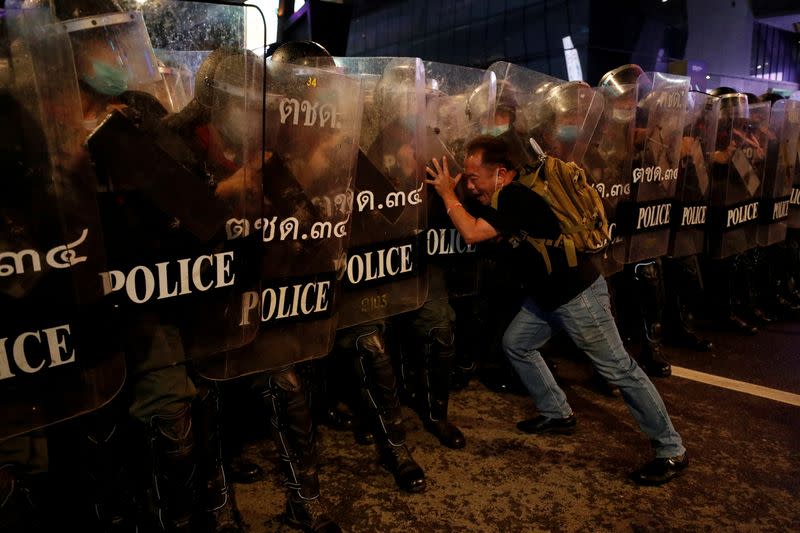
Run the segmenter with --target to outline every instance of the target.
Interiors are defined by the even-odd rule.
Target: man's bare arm
[[[471,216],[458,200],[454,190],[462,175],[458,174],[455,178],[451,178],[447,164],[447,159],[443,158],[441,166],[435,158],[433,162],[436,170],[427,167],[426,171],[434,179],[426,179],[427,183],[433,185],[438,194],[442,197],[449,217],[467,244],[473,244],[494,238],[499,235],[496,229],[484,219]]]

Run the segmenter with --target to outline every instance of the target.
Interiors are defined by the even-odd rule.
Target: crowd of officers
[[[520,307],[520,286],[479,246],[480,289],[444,298],[423,299],[415,310],[356,323],[338,331],[331,355],[308,362],[281,365],[230,380],[216,380],[182,354],[190,350],[183,324],[169,311],[155,311],[131,318],[121,334],[127,376],[122,391],[105,405],[85,409],[91,412],[0,441],[0,530],[5,531],[47,531],[57,523],[87,531],[243,531],[232,482],[251,483],[263,477],[262,467],[244,460],[240,453],[257,426],[272,431],[287,490],[286,522],[304,531],[340,531],[320,497],[316,426],[352,432],[356,443],[375,447],[379,461],[395,479],[398,489],[416,494],[425,490],[424,468],[413,459],[406,443],[403,404],[415,411],[425,427],[448,449],[464,448],[468,439],[447,416],[450,394],[465,389],[474,377],[494,391],[526,393],[502,349],[503,333]],[[708,353],[713,345],[695,330],[692,316],[699,315],[738,334],[756,335],[760,326],[791,317],[800,309],[800,229],[787,229],[785,237],[768,246],[751,246],[720,258],[697,253],[681,257],[648,257],[609,269],[599,253],[597,267],[606,275],[623,341],[649,376],[665,378],[672,372],[662,342]],[[242,133],[227,113],[221,120],[209,110],[220,108],[220,92],[242,77],[225,78],[243,55],[219,49],[207,56],[194,74],[193,98],[178,106],[158,100],[158,95],[126,90],[125,80],[102,60],[107,40],[72,39],[86,135],[112,111],[135,117],[137,125],[159,122],[184,140],[188,153],[201,154],[206,178],[240,176],[225,151],[240,146]],[[324,48],[308,41],[278,46],[271,54],[271,62],[325,69],[336,67]],[[497,90],[493,124],[480,124],[479,133],[505,138],[520,117],[518,97]],[[61,23],[124,12],[113,2],[54,2],[52,11]],[[777,94],[742,95],[727,87],[710,91],[722,113],[732,105],[744,116],[748,104],[779,101]],[[0,78],[4,109],[15,109],[9,85],[24,80],[8,35],[3,35],[3,68],[17,73]],[[137,207],[119,203],[99,207],[103,217],[123,218]],[[558,339],[544,357],[557,378],[557,358],[570,348]],[[641,68],[630,66],[610,72],[599,85],[608,87]],[[2,138],[9,141],[16,132],[13,113],[3,113]],[[236,198],[240,191],[231,180],[222,178],[215,193]],[[4,168],[14,167],[25,147],[3,151]],[[726,148],[718,144],[710,153],[715,164],[726,165]],[[619,393],[598,374],[595,379],[599,394]],[[110,165],[96,147],[89,157],[96,168]],[[558,138],[546,144],[548,130],[538,139],[545,149],[557,153]],[[136,255],[142,243],[128,241],[122,254]],[[591,150],[601,148],[597,139],[581,162],[591,170]],[[205,155],[216,140],[221,146],[216,160]],[[681,152],[681,160],[691,159],[690,147]],[[300,219],[303,206],[288,209]],[[431,288],[445,283],[431,276]],[[569,128],[559,128],[561,134],[576,136]],[[142,224],[130,218],[118,224]],[[14,212],[4,204],[4,217]]]

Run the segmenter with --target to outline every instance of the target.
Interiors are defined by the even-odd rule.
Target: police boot
[[[452,329],[448,327],[437,327],[431,329],[428,333],[424,348],[424,355],[423,386],[426,393],[422,399],[420,416],[423,420],[425,429],[437,437],[442,444],[452,449],[460,449],[465,447],[466,441],[461,431],[447,419],[449,395],[449,375],[454,359],[454,337]]]
[[[0,464],[0,531],[11,533],[37,533],[45,531],[42,522],[41,509],[37,509],[34,485],[26,476],[21,475],[16,465],[8,464]]]
[[[270,411],[272,431],[285,477],[285,485],[288,491],[285,519],[289,525],[307,532],[328,532],[333,533],[341,531],[337,524],[328,516],[324,503],[321,499],[318,475],[318,462],[315,433],[310,410],[299,378],[290,366],[270,376],[267,385],[262,392],[262,396]]]
[[[339,405],[339,399],[332,390],[330,380],[337,376],[331,376],[332,369],[327,358],[296,366],[296,372],[300,374],[306,386],[306,392],[313,419],[317,424],[326,426],[337,431],[348,431],[353,429],[354,422],[353,415]]]
[[[747,289],[740,286],[745,279],[741,272],[740,262],[736,256],[729,261],[727,276],[727,296],[726,300],[727,308],[727,315],[724,319],[725,325],[732,330],[747,335],[754,335],[758,333],[758,328],[747,320],[746,320],[740,310],[743,308],[741,294]]]
[[[634,265],[634,277],[638,291],[642,321],[642,348],[640,354],[640,360],[644,369],[649,375],[657,377],[667,377],[671,375],[671,366],[664,358],[661,351],[662,331],[662,318],[664,299],[663,280],[660,265],[657,260]]]
[[[198,485],[200,492],[201,531],[228,533],[237,533],[245,530],[236,502],[234,487],[227,480],[223,459],[220,421],[219,390],[214,382],[200,381],[200,393],[193,410],[194,432],[197,444],[196,454],[200,477]]]
[[[91,512],[99,530],[111,532],[136,532],[137,512],[134,484],[129,467],[130,450],[128,446],[132,436],[127,432],[129,428],[102,413],[93,416],[84,421],[86,425],[80,425],[84,433],[81,451],[83,455],[80,459],[90,500]]]
[[[426,483],[424,473],[420,466],[415,462],[405,444],[405,433],[395,377],[390,359],[385,350],[385,345],[381,333],[376,328],[366,334],[359,336],[356,342],[356,372],[359,377],[363,403],[368,410],[375,429],[376,443],[378,447],[380,464],[392,474],[398,487],[405,491],[413,493],[424,491]]]
[[[153,467],[153,486],[157,517],[157,527],[162,531],[183,533],[191,531],[192,516],[196,498],[196,467],[194,453],[194,438],[191,413],[191,409],[188,405],[172,415],[159,415],[151,418],[148,428],[149,443]]]
[[[696,303],[705,290],[697,255],[687,256],[688,257],[663,259],[665,290],[667,298],[665,326],[667,326],[665,333],[668,340],[672,343],[699,351],[709,351],[714,347],[710,341],[701,337],[694,329],[694,318],[691,311],[691,303]]]
[[[713,349],[713,343],[707,339],[701,337],[693,328],[693,315],[686,306],[681,305],[678,313],[676,326],[673,338],[676,343],[694,350],[703,352],[707,352]]]

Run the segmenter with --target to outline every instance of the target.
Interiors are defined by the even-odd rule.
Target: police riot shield
[[[607,73],[600,82],[598,91],[604,98],[603,112],[580,165],[587,170],[604,205],[611,235],[611,242],[602,255],[598,254],[593,257],[604,276],[608,277],[622,270],[625,260],[627,234],[621,230],[620,219],[631,199],[631,175],[638,89],[636,82],[642,70],[629,65]],[[634,71],[626,77],[618,78],[616,73]]]
[[[699,254],[704,251],[706,226],[711,190],[711,158],[715,145],[717,124],[719,112],[719,99],[702,92],[690,91],[688,95],[678,171],[678,189],[671,213],[672,231],[667,255],[676,258]]]
[[[533,148],[530,141],[540,120],[539,112],[541,104],[551,89],[564,83],[563,80],[506,62],[495,62],[487,69],[496,75],[497,81],[495,119],[489,130],[491,134],[503,139],[508,144],[512,160],[517,165],[532,163],[538,159],[538,155]],[[541,127],[537,132],[541,133],[546,129]]]
[[[237,240],[255,237],[263,248],[263,260],[260,267],[261,289],[241,294],[238,316],[243,325],[259,324],[259,332],[252,344],[227,353],[222,360],[211,359],[200,372],[211,379],[227,379],[265,369],[261,361],[266,357],[271,369],[326,355],[330,350],[335,336],[342,278],[344,274],[354,199],[352,188],[361,122],[361,94],[359,81],[338,72],[296,65],[269,62],[267,94],[267,158],[263,172],[263,217],[255,220],[239,220],[229,228],[229,238]],[[388,257],[369,259],[371,268],[389,269]]]
[[[446,157],[452,174],[460,172],[466,153],[466,147],[470,140],[487,131],[488,126],[493,123],[496,100],[496,78],[493,72],[435,62],[425,62],[426,90],[425,94],[426,118],[424,143],[426,163]],[[452,222],[439,195],[429,191],[427,198],[427,227],[425,235],[429,279],[428,300],[474,295],[480,288],[480,263],[475,246],[466,244]],[[457,192],[460,201],[468,210],[472,208],[472,197],[467,193],[464,183],[460,183]]]
[[[96,183],[85,172],[86,163],[81,146],[83,136],[81,102],[69,39],[62,26],[56,24],[48,8],[28,8],[21,2],[7,2],[0,18],[0,62],[3,72],[0,82],[0,154],[4,174],[0,186],[0,306],[3,310],[0,335],[0,441],[99,408],[115,396],[125,380],[124,360],[116,335],[117,316],[104,297],[99,273],[106,269],[103,236],[96,199]]]
[[[425,302],[427,291],[427,275],[424,267],[425,253],[424,232],[426,217],[422,142],[424,129],[424,70],[420,60],[413,58],[336,58],[336,63],[349,73],[360,78],[364,87],[364,106],[354,190],[353,220],[339,311],[339,327],[343,328],[417,309]]]
[[[707,250],[710,257],[718,259],[729,257],[755,247],[758,226],[760,199],[769,135],[769,123],[770,107],[769,103],[748,104],[746,95],[733,93],[720,96],[720,115],[712,167],[712,191],[710,221],[707,230]]]
[[[678,182],[678,171],[683,130],[683,122],[690,84],[688,78],[656,72],[638,76],[637,84],[636,128],[634,134],[634,149],[630,179],[631,187],[631,202],[623,212],[617,211],[617,228],[629,237],[626,242],[624,262],[633,263],[665,255],[669,246],[671,212]]]
[[[787,227],[794,229],[800,228],[800,137],[797,142],[797,149],[794,158],[795,162],[794,164],[793,183],[790,195],[789,217],[787,221]],[[792,94],[790,101],[800,101],[800,91]]]
[[[155,39],[166,45],[176,41],[182,49],[211,50],[198,68],[193,99],[177,113],[171,113],[151,95],[132,89],[143,85],[135,76],[141,73],[146,79],[159,73],[148,35],[139,29],[140,14],[101,14],[65,22],[74,46],[79,47],[78,75],[89,86],[84,95],[98,113],[87,143],[100,183],[100,200],[108,252],[108,270],[103,276],[106,291],[126,315],[129,363],[137,373],[196,359],[205,359],[253,341],[259,324],[241,322],[241,293],[258,290],[261,247],[257,238],[229,240],[232,221],[259,219],[262,211],[261,170],[264,154],[264,60],[246,49],[243,21],[251,6],[220,6],[190,2],[158,2],[159,16],[171,16],[172,25],[163,26],[152,12],[145,18]],[[229,31],[217,36],[203,24],[219,10],[225,10]],[[110,84],[120,76],[107,76],[95,87],[87,82],[103,61],[115,68],[102,68],[99,72],[117,72],[126,83]],[[117,71],[115,65],[127,65],[128,60],[142,66]],[[185,21],[195,22],[188,27],[178,26]]]
[[[798,136],[800,132],[800,101],[778,100],[771,106],[768,139],[761,204],[759,208],[760,218],[757,241],[760,246],[768,246],[785,240],[798,150]]]
[[[602,116],[604,104],[604,99],[597,91],[581,81],[571,81],[562,83],[549,89],[542,98],[534,101],[532,136],[546,153],[563,161],[579,163],[583,160],[594,132]]]

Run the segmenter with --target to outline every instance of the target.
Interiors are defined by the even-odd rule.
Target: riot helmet
[[[741,93],[725,93],[720,96],[720,116],[726,118],[747,118],[749,115],[749,104],[747,96]]]
[[[739,92],[737,90],[730,87],[725,86],[721,86],[716,88],[709,91],[709,94],[713,96],[720,97],[727,94],[734,94]]]
[[[313,41],[306,40],[304,41],[291,41],[278,46],[272,53],[270,57],[273,62],[291,64],[319,68],[334,68],[335,64],[331,55],[325,47]]]
[[[777,93],[771,92],[762,94],[758,99],[763,102],[768,102],[773,106],[777,101],[785,99],[784,97]]]
[[[644,72],[640,66],[635,64],[628,64],[616,68],[606,73],[599,81],[598,87],[607,88],[612,94],[617,95],[623,94],[629,91],[631,86],[635,86],[639,78]]]
[[[151,85],[161,81],[158,65],[141,13],[133,11],[125,12],[116,0],[52,0],[52,10],[70,37],[78,76],[83,85],[90,88],[94,93],[107,96],[117,96],[128,90],[148,90]]]

